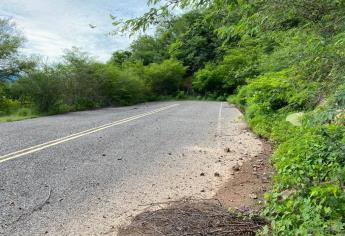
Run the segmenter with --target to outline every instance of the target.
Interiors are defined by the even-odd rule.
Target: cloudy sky
[[[147,9],[146,0],[0,0],[0,17],[10,18],[16,22],[17,26],[23,33],[27,40],[25,45],[24,52],[28,54],[37,54],[42,55],[47,58],[55,60],[63,53],[64,49],[74,46],[79,47],[102,60],[107,60],[114,50],[127,48],[131,41],[127,37],[113,36],[107,34],[113,30],[111,23],[110,14],[125,18],[129,18],[143,14]],[[89,24],[95,25],[97,27],[91,30]]]

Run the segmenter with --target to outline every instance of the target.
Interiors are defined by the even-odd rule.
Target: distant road
[[[134,213],[141,204],[145,205],[153,201],[175,198],[196,194],[207,196],[214,193],[199,193],[202,186],[212,186],[212,179],[198,180],[192,179],[199,175],[199,170],[207,166],[212,171],[214,160],[207,162],[206,151],[196,150],[200,147],[209,152],[219,147],[216,140],[217,133],[223,122],[230,122],[240,116],[239,111],[225,103],[211,102],[177,101],[179,102],[161,102],[141,104],[136,106],[103,109],[91,111],[77,112],[10,123],[0,123],[0,235],[90,235],[115,234],[116,221],[122,220]]]

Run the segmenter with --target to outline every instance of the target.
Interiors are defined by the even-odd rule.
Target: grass
[[[22,120],[35,118],[41,116],[33,111],[32,109],[28,108],[21,108],[17,110],[5,115],[0,116],[0,122],[10,122]]]

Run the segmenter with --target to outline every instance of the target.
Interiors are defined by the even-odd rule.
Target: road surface
[[[126,107],[79,112],[8,123],[0,123],[0,235],[115,235],[117,226],[139,212],[150,203],[188,197],[205,198],[213,196],[219,187],[227,179],[230,167],[246,156],[260,152],[259,142],[250,134],[243,132],[245,128],[239,111],[226,103],[212,102],[179,101],[149,103]],[[232,154],[223,153],[225,144],[236,150]],[[244,135],[248,137],[241,142],[231,137]],[[220,177],[213,176],[215,172],[220,173]]]

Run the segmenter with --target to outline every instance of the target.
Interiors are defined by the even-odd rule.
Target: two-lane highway
[[[153,202],[179,198],[187,196],[211,197],[217,189],[214,178],[200,178],[201,171],[211,175],[214,170],[221,171],[236,158],[231,156],[221,167],[216,160],[222,147],[222,142],[219,127],[223,127],[226,132],[240,132],[243,126],[238,126],[241,114],[238,110],[225,103],[215,102],[178,102],[150,103],[127,107],[102,109],[93,111],[77,112],[10,123],[0,123],[0,235],[92,235],[115,234],[117,224],[123,222],[130,216],[140,211],[140,206]]]

